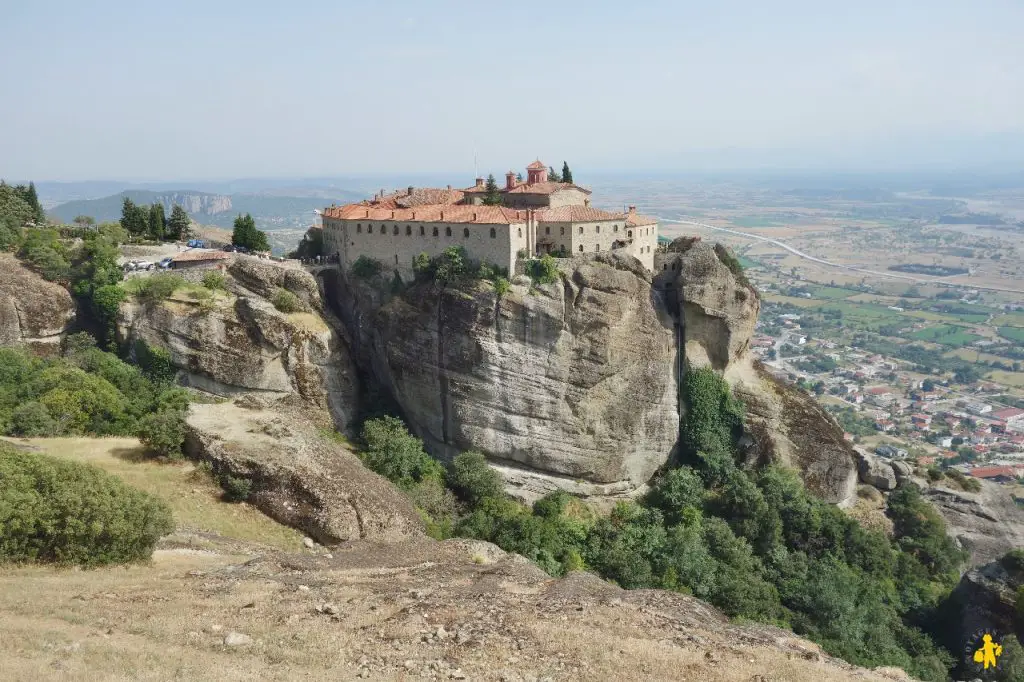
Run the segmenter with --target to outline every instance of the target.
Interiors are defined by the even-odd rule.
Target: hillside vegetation
[[[732,615],[787,626],[821,644],[827,652],[863,666],[897,665],[926,680],[945,680],[954,658],[926,633],[937,607],[957,582],[964,555],[946,535],[944,523],[913,487],[894,492],[888,505],[896,537],[863,529],[842,511],[809,495],[795,474],[775,465],[751,471],[736,465],[736,444],[745,415],[723,380],[708,369],[688,373],[683,391],[689,411],[682,431],[683,458],[657,481],[647,497],[636,503],[619,503],[608,517],[600,518],[566,493],[551,494],[528,508],[503,496],[497,476],[478,453],[462,453],[448,470],[430,458],[396,418],[369,420],[363,430],[364,462],[405,490],[428,518],[434,535],[484,539],[529,558],[554,576],[585,567],[626,588],[661,588],[695,595]]]

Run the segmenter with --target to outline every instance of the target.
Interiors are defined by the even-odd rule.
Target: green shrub
[[[502,298],[510,289],[510,281],[504,277],[499,276],[493,280],[493,284],[497,297]]]
[[[555,259],[549,254],[545,254],[539,259],[532,259],[527,262],[525,267],[527,275],[532,279],[535,284],[547,284],[559,281],[559,273]]]
[[[943,474],[942,470],[935,466],[930,466],[932,467],[928,467],[926,474],[929,481],[933,482],[937,482],[943,478]]]
[[[365,446],[360,455],[363,461],[370,469],[403,487],[409,487],[415,483],[427,479],[444,480],[444,470],[441,464],[432,458],[424,451],[422,441],[409,433],[400,419],[389,416],[368,420],[363,424],[362,437]]]
[[[435,281],[442,285],[453,284],[466,279],[473,274],[468,254],[462,246],[453,246],[445,249],[440,256],[433,261],[432,268]]]
[[[159,456],[174,459],[181,458],[185,434],[185,417],[183,412],[175,409],[164,409],[147,415],[139,422],[138,437],[148,451]]]
[[[220,272],[211,270],[203,274],[202,281],[202,285],[206,288],[212,291],[223,290],[226,288],[226,279],[224,274]]]
[[[179,276],[169,273],[157,273],[148,277],[142,278],[136,291],[136,297],[146,302],[159,302],[167,299],[179,288],[185,285],[185,280]]]
[[[170,382],[174,380],[177,374],[177,370],[173,364],[170,353],[167,349],[155,346],[151,346],[142,340],[137,340],[134,345],[135,359],[139,367],[146,376],[155,381]]]
[[[45,562],[91,566],[113,563],[125,563],[149,558],[158,539],[173,530],[172,516],[168,508],[156,498],[128,486],[116,478],[95,467],[36,454],[21,453],[3,447],[0,451],[0,562]]]
[[[363,278],[371,278],[379,274],[384,269],[384,263],[361,254],[351,266],[351,270],[354,275]]]
[[[17,256],[22,260],[32,269],[49,281],[62,282],[70,282],[71,270],[70,255],[68,250],[60,240],[59,233],[55,230],[40,228],[26,228]]]
[[[277,288],[274,292],[271,298],[271,302],[277,310],[286,314],[300,312],[304,309],[303,302],[294,293],[282,288]]]
[[[468,451],[462,453],[455,457],[450,472],[449,483],[459,496],[474,506],[486,497],[500,497],[503,493],[503,482],[500,474],[489,466],[485,456],[478,452]]]
[[[11,435],[23,437],[43,437],[60,435],[60,427],[43,404],[37,401],[30,401],[19,406],[12,411],[10,422],[9,431]]]
[[[233,502],[244,502],[250,497],[252,490],[252,484],[250,480],[244,477],[238,477],[225,474],[220,477],[219,482],[224,492],[223,496],[226,501]]]
[[[422,281],[433,277],[432,261],[427,253],[420,253],[414,257],[412,265],[415,278]]]

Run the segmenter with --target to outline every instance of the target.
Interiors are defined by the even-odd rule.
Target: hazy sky
[[[482,172],[523,167],[537,156],[557,166],[565,158],[577,169],[708,169],[754,167],[886,168],[927,165],[1024,165],[1024,3],[1019,0],[772,0],[494,2],[394,1],[200,2],[0,0],[0,177],[43,180],[211,178],[444,171],[472,176],[475,150]]]

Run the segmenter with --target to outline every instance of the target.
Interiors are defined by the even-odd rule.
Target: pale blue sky
[[[0,0],[0,177],[63,180],[103,179],[148,180],[445,171],[471,176],[475,149],[482,171],[522,167],[535,157],[594,170],[713,169],[755,167],[895,168],[930,165],[1024,165],[1024,3],[1017,0],[861,0],[857,2],[762,0],[531,2],[338,2],[104,1]]]

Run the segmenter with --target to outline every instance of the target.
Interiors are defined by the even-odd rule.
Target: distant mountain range
[[[310,191],[309,196],[280,196],[273,193],[251,193],[217,194],[191,190],[144,190],[132,189],[100,198],[69,201],[50,208],[47,212],[69,223],[78,215],[91,216],[100,222],[120,220],[124,197],[128,198],[138,204],[162,203],[168,215],[174,204],[182,206],[194,220],[202,224],[229,228],[238,214],[251,213],[258,227],[265,230],[306,227],[314,222],[313,211],[335,202],[344,202],[362,199],[362,193],[340,190],[330,191],[330,199]]]

